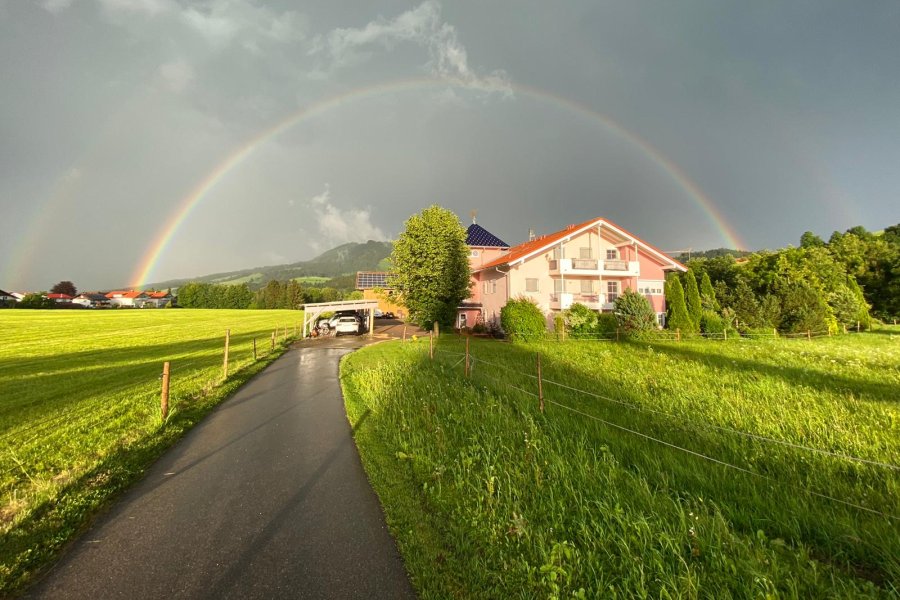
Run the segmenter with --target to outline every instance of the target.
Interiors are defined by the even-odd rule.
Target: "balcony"
[[[624,277],[640,276],[640,266],[638,261],[612,260],[599,261],[595,259],[553,259],[549,261],[550,274],[580,276],[601,276]]]
[[[581,304],[593,310],[613,310],[613,304],[607,301],[606,294],[585,294],[563,293],[553,293],[550,297],[550,308],[554,310],[566,310],[576,303]]]

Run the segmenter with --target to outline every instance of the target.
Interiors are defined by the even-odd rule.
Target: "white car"
[[[333,324],[337,334],[346,333],[359,334],[360,326],[358,319],[352,316],[342,316]]]

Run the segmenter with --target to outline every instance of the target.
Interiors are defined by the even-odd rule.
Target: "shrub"
[[[709,334],[724,334],[727,330],[728,336],[739,335],[737,331],[732,327],[727,318],[713,311],[705,310],[701,316],[701,332]],[[771,334],[771,329],[766,331]]]
[[[597,332],[605,337],[614,336],[619,326],[618,324],[618,320],[615,314],[607,312],[598,314]]]
[[[575,303],[567,310],[563,312],[563,317],[565,324],[565,330],[575,336],[590,334],[595,334],[597,331],[598,313],[582,304]]]
[[[701,299],[697,281],[693,271],[689,269],[684,275],[684,291],[687,311],[691,321],[693,333],[699,331],[702,312]]]
[[[564,336],[566,332],[565,321],[564,317],[562,313],[557,313],[554,317],[554,330],[557,335],[557,339]]]
[[[692,322],[688,314],[685,301],[684,290],[677,275],[673,275],[667,279],[665,296],[668,310],[667,328],[671,330],[680,329],[682,333],[690,333],[693,329]]]
[[[483,322],[476,322],[476,323],[472,328],[472,333],[477,334],[482,334],[486,333],[487,329]]]
[[[501,325],[506,334],[513,340],[522,340],[537,339],[543,337],[546,332],[545,316],[535,302],[527,298],[521,297],[509,301],[501,310]]]
[[[615,301],[615,314],[619,326],[624,332],[627,337],[654,330],[656,326],[655,314],[647,298],[630,289],[626,289]]]

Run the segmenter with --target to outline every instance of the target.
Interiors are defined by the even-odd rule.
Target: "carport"
[[[365,310],[368,314],[367,321],[368,335],[372,337],[374,330],[374,312],[378,305],[377,300],[348,300],[344,301],[304,304],[303,307],[304,312],[303,329],[303,338],[306,338],[312,327],[321,315],[327,312],[348,311],[356,311]]]

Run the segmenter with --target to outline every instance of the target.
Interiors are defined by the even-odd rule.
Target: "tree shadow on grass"
[[[886,480],[891,474],[828,457],[707,428],[689,418],[672,417],[639,409],[648,402],[640,393],[624,389],[620,380],[589,365],[555,361],[551,354],[543,357],[546,412],[538,418],[554,424],[554,431],[570,436],[584,436],[590,446],[608,446],[624,468],[660,487],[662,493],[712,499],[735,528],[752,537],[758,529],[778,537],[807,545],[819,559],[879,584],[897,574],[892,558],[900,546],[900,537],[885,533],[885,519],[839,503],[844,500],[897,516]],[[506,345],[485,360],[510,365],[510,373],[495,366],[486,371],[486,363],[468,380],[506,396],[521,397],[527,411],[537,414],[538,398],[519,392],[512,385],[536,395],[538,386],[534,377],[535,355],[533,349]],[[455,357],[445,357],[442,369],[466,383]],[[552,380],[589,393],[585,394],[548,383]],[[838,502],[802,492],[806,490],[838,498]],[[589,395],[593,393],[609,396],[614,402]],[[707,360],[706,354],[687,358]],[[474,348],[473,357],[483,350]],[[728,359],[727,368],[736,368]],[[738,466],[734,470],[721,463]]]
[[[77,392],[80,384],[102,389],[105,396],[113,397],[142,382],[160,378],[164,361],[170,361],[174,379],[188,370],[197,371],[221,365],[223,361],[224,340],[217,336],[195,340],[73,352],[23,361],[15,358],[0,358],[0,370],[9,381],[7,390],[24,396],[24,388],[30,392],[26,398],[18,398],[10,392],[0,404],[0,421],[5,427],[40,416],[42,404],[47,404],[47,412],[56,413],[82,401]],[[249,344],[255,336],[254,332],[231,336],[230,362],[234,364],[252,359],[246,348],[236,351],[237,347]],[[258,357],[264,360],[271,350],[267,346],[258,349]],[[59,393],[58,387],[64,388],[68,393]],[[78,371],[72,371],[73,367],[80,367]]]
[[[212,394],[193,403],[186,403],[170,416],[164,427],[147,432],[129,445],[111,453],[89,470],[67,485],[61,493],[34,508],[14,527],[0,535],[0,562],[6,574],[0,580],[0,597],[6,597],[18,592],[49,566],[50,562],[116,498],[142,476],[146,468],[196,424],[213,408],[247,381],[265,368],[268,360],[260,360],[230,377]]]
[[[849,392],[863,399],[884,402],[898,402],[897,386],[885,383],[868,381],[826,372],[787,365],[771,365],[730,355],[726,356],[718,355],[669,344],[654,344],[654,351],[666,354],[678,359],[687,360],[724,370],[739,370],[757,373],[764,376],[780,379],[789,384],[800,384],[813,388],[826,388],[838,392]],[[629,345],[642,347],[647,343],[636,341],[627,341]]]

